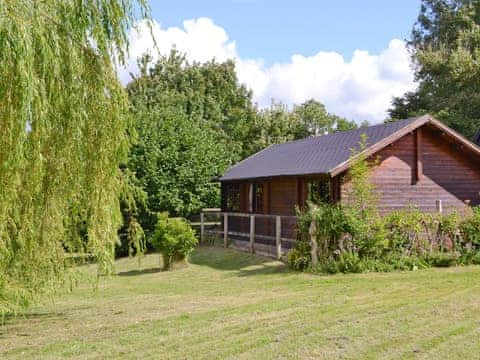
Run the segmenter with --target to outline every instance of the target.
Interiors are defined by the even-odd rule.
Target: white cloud
[[[272,99],[291,105],[300,103],[311,98],[315,98],[326,105],[328,111],[358,121],[366,119],[372,122],[379,122],[384,119],[392,98],[415,88],[412,70],[410,66],[410,58],[403,41],[396,39],[391,40],[387,48],[378,55],[374,55],[362,50],[356,50],[350,62],[338,53],[321,51],[315,55],[307,57],[299,54],[293,55],[289,62],[266,66],[261,59],[244,59],[238,54],[235,42],[230,40],[225,30],[206,17],[184,21],[183,28],[172,27],[163,29],[158,22],[153,21],[152,28],[159,52],[167,54],[173,46],[186,53],[188,59],[203,62],[214,58],[220,61],[236,59],[238,80],[253,90],[254,100],[261,106],[268,106]],[[130,79],[129,72],[137,73],[136,58],[148,51],[154,58],[158,57],[147,23],[143,22],[130,35],[130,58],[126,68],[119,71],[120,78],[125,84]]]

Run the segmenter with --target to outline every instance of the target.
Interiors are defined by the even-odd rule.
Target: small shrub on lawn
[[[188,256],[195,248],[198,242],[194,231],[184,218],[170,218],[167,213],[159,213],[154,232],[150,240],[153,247],[162,254],[164,263],[164,269],[170,269],[173,263],[185,261]]]

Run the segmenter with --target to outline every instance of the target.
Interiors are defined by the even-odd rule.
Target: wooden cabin
[[[376,162],[370,176],[378,195],[379,210],[384,213],[414,205],[426,213],[436,211],[436,200],[441,200],[445,209],[452,208],[460,209],[468,205],[480,205],[480,147],[470,142],[431,116],[427,115],[420,117],[348,131],[313,137],[281,144],[272,145],[233,166],[221,177],[222,211],[233,213],[279,215],[288,217],[295,215],[295,206],[305,206],[307,200],[330,202],[348,201],[349,191],[348,170],[355,160],[351,153],[358,152],[362,134],[366,135],[367,145],[361,154]],[[257,230],[267,235],[272,233],[272,221],[268,219],[257,226]],[[245,221],[231,219],[230,227],[245,231]],[[296,221],[284,225],[284,231],[292,237]]]

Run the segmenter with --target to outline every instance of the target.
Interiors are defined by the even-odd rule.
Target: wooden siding
[[[371,177],[378,193],[380,211],[386,212],[414,205],[425,211],[431,212],[436,210],[436,200],[442,200],[445,208],[464,208],[466,199],[470,201],[471,205],[480,205],[480,168],[477,160],[472,159],[454,144],[449,142],[441,134],[427,127],[423,127],[419,133],[415,132],[404,137],[376,154],[379,164],[373,171]],[[349,181],[342,185],[341,198],[348,202]]]

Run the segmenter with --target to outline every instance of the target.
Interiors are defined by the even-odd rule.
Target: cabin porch
[[[203,209],[200,215],[200,242],[204,244],[207,237],[212,236],[222,239],[224,247],[231,246],[254,253],[259,253],[264,255],[273,256],[279,259],[289,250],[293,247],[297,237],[297,217],[266,214],[245,213],[223,212],[219,209]]]

